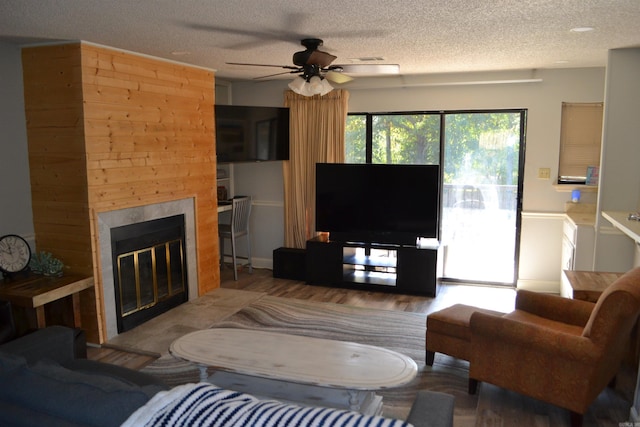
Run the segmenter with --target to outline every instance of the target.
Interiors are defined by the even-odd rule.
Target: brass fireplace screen
[[[120,254],[117,258],[117,271],[118,277],[120,313],[123,318],[150,308],[179,294],[184,294],[186,286],[184,262],[183,243],[182,239],[176,239],[149,247]]]

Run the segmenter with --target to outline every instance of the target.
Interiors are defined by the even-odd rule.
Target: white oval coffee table
[[[355,343],[264,331],[229,328],[213,328],[190,333],[174,341],[169,348],[172,355],[199,365],[201,378],[222,387],[286,401],[355,410],[371,415],[381,414],[382,398],[373,391],[402,386],[414,379],[417,373],[417,365],[412,359],[402,354],[380,347]],[[207,367],[215,369],[215,374],[208,378]]]

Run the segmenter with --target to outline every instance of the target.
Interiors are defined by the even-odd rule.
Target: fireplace
[[[179,305],[188,300],[188,292],[186,272],[184,214],[173,216],[111,228],[111,245],[113,262],[117,325],[119,333],[125,332]]]
[[[193,198],[177,200],[98,213],[98,225],[106,336],[107,340],[183,302],[198,298],[198,283],[195,224],[195,204]],[[135,302],[121,303],[122,295]],[[151,268],[139,269],[145,265],[153,267],[155,257],[155,272]],[[118,242],[113,249],[113,235]],[[152,303],[157,298],[159,304]],[[157,289],[159,294],[152,296]]]

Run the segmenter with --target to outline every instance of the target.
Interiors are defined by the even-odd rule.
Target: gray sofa
[[[0,426],[118,426],[159,391],[169,388],[154,377],[130,369],[86,359],[86,345],[83,331],[59,326],[51,326],[0,345]]]
[[[70,426],[93,426],[104,427],[119,426],[140,408],[145,407],[158,392],[169,390],[167,386],[152,376],[126,368],[86,359],[86,346],[83,331],[59,326],[52,326],[0,345],[0,425],[12,427],[41,425]],[[441,393],[421,391],[416,398],[407,421],[416,427],[450,427],[453,423],[453,396]]]

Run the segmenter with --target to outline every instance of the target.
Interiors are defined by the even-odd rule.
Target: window
[[[363,114],[357,114],[353,115],[349,114],[347,117],[345,141],[345,163],[367,163],[367,121],[367,115]]]
[[[434,113],[399,113],[397,114],[363,114],[349,115],[347,122],[345,159],[349,163],[409,164],[440,164],[440,114]]]
[[[440,212],[439,236],[443,262],[443,278],[476,282],[487,282],[513,285],[517,268],[519,233],[519,212],[522,193],[522,170],[526,121],[526,110],[491,110],[487,111],[414,112],[374,114],[349,114],[347,121],[345,147],[345,159],[346,163],[441,164],[442,178],[439,198]]]
[[[600,166],[600,156],[602,132],[603,108],[603,103],[562,103],[562,110],[559,165],[558,172],[558,183],[585,183],[588,166]]]

